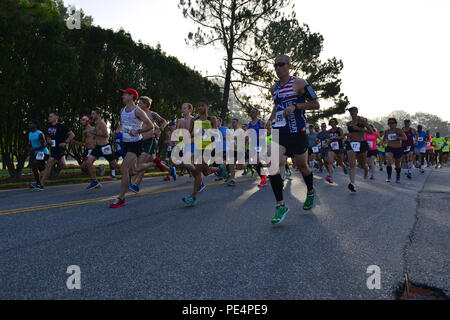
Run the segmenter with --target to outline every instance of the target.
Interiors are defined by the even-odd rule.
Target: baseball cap
[[[129,89],[120,89],[120,92],[123,93],[127,93],[133,95],[136,101],[139,97],[138,93],[135,89],[131,88],[127,88]]]
[[[173,121],[172,121],[167,125],[171,126],[175,126],[177,124]]]
[[[80,119],[83,120],[90,122],[93,121],[87,116],[84,116]]]
[[[351,107],[346,110],[351,111],[358,111],[358,108],[354,106]]]

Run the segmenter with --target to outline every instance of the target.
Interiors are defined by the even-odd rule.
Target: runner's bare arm
[[[400,140],[404,141],[407,140],[406,134],[405,134],[403,130],[399,130],[400,134]]]
[[[96,132],[96,137],[108,138],[109,136],[106,124],[103,121],[99,126],[97,131]]]
[[[308,98],[306,98],[306,102],[302,103],[297,103],[296,106],[297,109],[306,110],[319,110],[320,108],[320,103],[316,100],[311,100]],[[299,78],[297,79],[296,79],[293,85],[293,87],[294,91],[298,93],[301,97],[305,95],[305,88],[308,84],[306,80]]]
[[[364,131],[369,134],[373,134],[374,131],[371,128],[366,118],[361,118],[361,121],[364,125],[366,130]]]
[[[217,118],[215,116],[211,117],[212,130],[213,129],[218,129],[217,122]]]
[[[146,113],[139,108],[136,109],[136,114],[137,118],[139,118],[147,128],[153,128],[153,124],[149,118]],[[135,136],[139,134],[136,130],[132,130],[130,133],[130,135]]]

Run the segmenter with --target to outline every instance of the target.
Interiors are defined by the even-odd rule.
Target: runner
[[[430,133],[430,129],[426,131],[427,136],[426,141],[426,153],[427,167],[429,167],[432,165],[434,165],[434,148],[432,145],[432,138],[433,138]]]
[[[317,110],[321,107],[317,100],[317,96],[310,85],[304,80],[290,75],[290,70],[292,66],[289,55],[280,55],[275,60],[274,67],[279,81],[270,89],[274,100],[275,106],[266,127],[270,127],[274,121],[273,128],[279,130],[279,158],[280,164],[279,171],[274,175],[270,175],[270,181],[277,203],[275,215],[272,220],[272,224],[278,224],[282,222],[289,211],[283,198],[283,182],[280,172],[285,169],[284,155],[288,153],[293,154],[298,167],[302,174],[307,187],[307,196],[303,207],[304,211],[312,209],[314,203],[315,191],[313,184],[313,173],[308,167],[308,139],[306,135],[306,125],[305,110]]]
[[[235,176],[237,167],[236,163],[238,160],[238,152],[236,148],[237,144],[237,138],[234,138],[233,144],[234,154],[233,163],[227,163],[227,165],[229,169],[229,174],[228,179],[224,182],[226,182],[228,186],[234,186],[236,185]],[[239,119],[233,117],[232,122],[232,128],[230,128],[236,132],[243,130],[244,129],[239,128]],[[242,164],[238,167],[242,168]]]
[[[328,158],[329,164],[334,164],[335,160],[337,160],[338,165],[343,168],[345,174],[348,174],[348,170],[344,162],[344,145],[343,141],[345,138],[344,132],[343,132],[342,128],[336,126],[340,123],[336,118],[329,119],[329,124],[332,128],[328,131],[330,136],[329,145],[330,148],[328,154]],[[330,176],[331,184],[332,182],[332,176]]]
[[[317,137],[320,148],[320,158],[322,159],[328,174],[327,173],[326,181],[331,184],[333,183],[332,176],[333,169],[332,164],[333,163],[329,161],[328,156],[330,150],[330,146],[329,144],[331,136],[329,132],[327,131],[327,127],[326,123],[322,123],[321,126],[321,133],[320,131]]]
[[[121,111],[120,116],[120,123],[118,128],[115,133],[122,132],[123,135],[124,157],[120,170],[122,174],[119,197],[114,202],[110,204],[110,208],[117,208],[125,206],[125,195],[130,182],[130,172],[135,165],[142,151],[142,125],[144,124],[148,129],[152,124],[148,117],[135,103],[139,96],[137,90],[130,88],[125,90],[120,90],[122,97],[122,101],[125,106]]]
[[[423,131],[423,129],[422,125],[418,125],[417,131],[415,139],[416,143],[415,148],[415,155],[419,157],[420,163],[421,164],[420,168],[420,172],[422,173],[426,172],[424,170],[425,159],[426,153],[426,141],[427,135],[425,131]]]
[[[59,123],[59,116],[56,112],[52,112],[49,116],[48,120],[50,124],[48,128],[47,144],[51,146],[50,153],[50,157],[47,162],[45,168],[44,173],[40,180],[40,184],[33,184],[32,187],[39,190],[43,190],[45,185],[46,181],[50,175],[52,169],[57,163],[60,169],[80,169],[80,166],[76,165],[68,165],[65,158],[66,146],[74,139],[75,135],[66,125]]]
[[[112,171],[120,168],[117,162],[113,152],[113,148],[109,142],[109,134],[108,129],[106,124],[102,118],[102,110],[96,106],[91,112],[91,116],[95,124],[95,129],[93,133],[92,133],[95,137],[96,144],[94,149],[88,157],[87,164],[89,175],[92,180],[90,184],[86,189],[89,190],[101,187],[101,185],[96,178],[96,170],[94,166],[95,161],[102,157],[107,160]]]
[[[174,163],[172,162],[171,157],[172,151],[175,146],[176,146],[176,142],[171,141],[171,137],[176,128],[176,123],[172,120],[168,125],[169,130],[166,134],[165,141],[166,146],[167,144],[167,151],[168,165],[175,168],[176,167]],[[164,181],[170,181],[170,173],[168,173],[164,179]]]
[[[214,129],[218,129],[216,117],[212,116],[208,116],[209,105],[206,99],[200,99],[198,106],[199,115],[191,124],[190,132],[195,142],[194,147],[199,148],[196,153],[201,155],[201,164],[186,165],[191,171],[194,177],[194,186],[192,194],[186,197],[182,198],[183,202],[190,206],[195,205],[197,197],[197,195],[202,184],[202,175],[207,176],[216,172],[221,172],[226,179],[226,174],[224,165],[220,165],[219,167],[211,167],[205,162],[204,155],[205,150],[213,150],[213,143],[210,136],[208,134],[207,130]]]
[[[380,138],[377,139],[378,153],[378,159],[379,163],[380,171],[383,171],[383,166],[385,163],[386,159],[385,154],[385,150],[386,146],[384,142],[383,143],[385,133],[383,132],[385,131],[380,131],[379,136],[380,134]]]
[[[167,121],[158,114],[150,110],[150,108],[153,100],[146,96],[139,97],[138,107],[147,115],[150,120],[151,126],[142,126],[142,134],[143,138],[142,143],[142,151],[139,157],[138,156],[137,166],[133,173],[134,175],[128,189],[135,193],[139,193],[139,186],[145,174],[145,171],[152,166],[157,166],[163,173],[166,169],[159,159],[156,155],[158,137],[167,124]],[[172,175],[175,182],[177,178],[175,167],[167,167],[167,171]],[[158,127],[154,121],[159,121],[162,127]]]
[[[184,103],[182,106],[182,114],[183,118],[179,119],[177,122],[177,129],[184,129],[189,131],[194,120],[194,117],[191,115],[193,111],[193,107],[192,104],[188,103]],[[192,140],[190,146],[184,146],[185,150],[184,150],[180,152],[180,156],[182,157],[184,152],[186,152],[190,151],[192,154],[191,158],[192,160],[194,149],[194,144]],[[181,163],[180,168],[182,174],[184,170],[187,170],[190,176],[192,176],[192,174],[187,167],[182,164]],[[179,145],[183,145],[182,138],[184,137],[180,136],[180,141],[176,144]],[[201,191],[205,188],[206,188],[202,182],[201,187]]]
[[[80,142],[73,139],[72,144],[84,147],[83,159],[83,163],[81,165],[81,169],[87,173],[88,173],[88,166],[87,162],[89,156],[95,147],[96,143],[95,134],[94,136],[95,128],[91,124],[92,120],[87,116],[83,116],[80,122],[84,128],[82,134],[82,141]]]
[[[368,179],[367,154],[369,147],[367,141],[365,140],[364,133],[372,134],[373,132],[366,119],[358,116],[358,107],[352,107],[348,109],[351,116],[352,120],[347,123],[348,132],[346,135],[348,139],[346,148],[350,165],[350,183],[347,188],[352,192],[356,192],[355,178],[356,170],[356,159],[357,157],[361,166],[364,170],[364,179]]]
[[[399,183],[401,174],[401,162],[403,155],[402,141],[406,141],[407,137],[404,131],[398,128],[397,127],[397,120],[394,118],[389,118],[388,121],[389,129],[385,131],[384,139],[383,142],[388,144],[386,148],[387,168],[387,178],[386,182],[390,183],[392,174],[392,165],[395,161],[396,178],[396,182]]]
[[[443,147],[445,143],[445,139],[441,137],[439,132],[436,132],[436,134],[434,138],[432,138],[432,145],[434,148],[434,153],[436,161],[436,165],[435,168],[442,168],[443,159],[442,158],[443,154],[442,153],[442,147]]]
[[[369,162],[370,173],[371,173],[370,179],[374,181],[375,163],[378,149],[377,140],[378,142],[381,138],[377,131],[376,130],[373,125],[369,125],[373,132],[372,134],[366,133],[364,134],[369,148],[368,155],[367,155]]]
[[[260,129],[264,129],[265,125],[263,121],[259,118],[259,110],[256,108],[252,108],[251,113],[250,111],[251,120],[248,125],[249,130],[254,130],[256,133],[257,144],[256,151],[257,163],[256,165],[252,165],[255,169],[257,173],[261,180],[259,184],[258,183],[258,187],[262,187],[267,185],[267,176],[261,173],[261,170],[263,167],[260,160],[260,154],[262,146],[260,146],[259,135],[259,131]]]
[[[310,166],[311,170],[312,169],[317,166],[318,169],[318,166],[317,155],[320,149],[316,146],[317,142],[317,137],[318,133],[314,131],[314,126],[310,124],[308,128],[309,132],[307,135],[308,139],[308,162]]]
[[[403,162],[407,170],[406,173],[407,176],[410,180],[412,177],[412,169],[414,165],[413,163],[414,159],[414,150],[415,142],[414,137],[416,134],[416,130],[410,127],[410,120],[406,119],[405,121],[404,119],[404,126],[402,129],[407,137],[407,140],[402,142],[402,147],[404,151]]]
[[[448,137],[444,137],[445,141],[443,148],[442,146],[442,150],[443,166],[446,167],[447,167],[447,164],[450,151],[450,143],[448,139]]]
[[[223,162],[225,165],[226,161],[227,143],[226,139],[227,135],[228,127],[224,125],[222,120],[221,118],[217,118],[219,129],[220,133],[221,131],[223,141],[222,142]],[[218,173],[216,173],[216,176],[215,181],[219,181],[223,180],[223,177]]]
[[[50,155],[45,138],[45,136],[42,131],[38,130],[39,126],[39,122],[36,120],[30,120],[28,123],[28,127],[30,131],[28,135],[29,141],[28,149],[30,153],[30,158],[29,162],[31,165],[36,184],[30,183],[31,188],[34,189],[37,187],[43,187],[40,183],[40,171],[44,170],[46,162]]]

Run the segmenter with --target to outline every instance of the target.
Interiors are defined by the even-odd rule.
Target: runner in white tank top
[[[121,121],[119,127],[115,133],[123,132],[124,159],[121,165],[121,171],[122,177],[119,197],[110,205],[110,208],[117,208],[125,206],[125,193],[129,187],[130,177],[134,172],[138,156],[141,154],[142,148],[142,127],[143,123],[148,127],[152,127],[152,123],[144,111],[137,107],[135,102],[139,96],[136,90],[130,88],[125,90],[120,90],[122,94],[122,100],[125,105],[121,112]]]

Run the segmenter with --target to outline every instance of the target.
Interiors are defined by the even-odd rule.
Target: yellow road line
[[[113,200],[117,198],[117,196],[112,196],[108,197],[88,199],[68,202],[59,203],[37,206],[21,208],[0,211],[0,216],[14,214],[19,213],[23,213],[58,208],[67,207],[86,204],[97,202],[104,202]],[[191,189],[192,185],[187,186],[177,187],[157,190],[151,191],[141,192],[138,194],[132,194],[126,196],[128,197],[134,197],[150,195],[158,194],[176,191]],[[214,186],[224,184],[220,181],[207,184],[207,186]],[[247,178],[243,179],[239,179],[239,181],[245,181],[254,180],[251,178]]]

